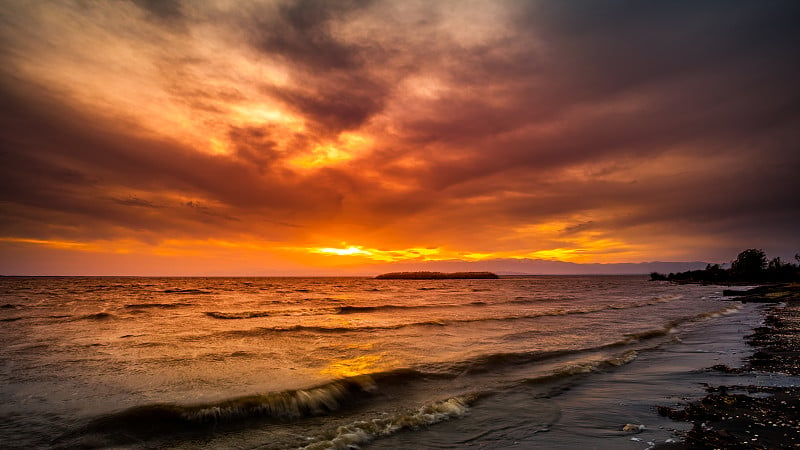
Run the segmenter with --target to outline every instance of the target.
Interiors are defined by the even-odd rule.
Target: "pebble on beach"
[[[638,433],[643,431],[646,429],[645,425],[639,424],[627,423],[622,429],[622,431],[629,432]]]

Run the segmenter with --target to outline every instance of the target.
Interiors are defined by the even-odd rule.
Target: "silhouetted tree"
[[[737,256],[736,260],[732,261],[731,268],[732,273],[737,277],[742,278],[749,278],[756,279],[761,277],[767,266],[767,258],[765,252],[760,249],[748,249],[743,251]]]
[[[716,282],[725,281],[728,277],[728,271],[724,269],[718,264],[707,264],[703,278],[704,281],[712,282]]]

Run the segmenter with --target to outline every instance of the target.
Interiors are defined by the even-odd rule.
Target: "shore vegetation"
[[[743,251],[738,254],[737,258],[732,261],[728,269],[718,264],[708,264],[705,269],[665,274],[654,272],[650,274],[651,280],[658,281],[663,280],[690,283],[759,283],[792,282],[800,281],[800,254],[795,255],[796,263],[787,262],[778,257],[769,259],[763,250],[751,248]]]

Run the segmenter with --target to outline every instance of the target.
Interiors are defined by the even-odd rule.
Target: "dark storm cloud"
[[[687,190],[641,178],[637,187],[622,186],[606,193],[601,183],[590,183],[577,192],[556,191],[549,197],[564,208],[600,207],[610,201],[659,212],[656,220],[689,220],[706,210],[719,219],[771,210],[800,220],[798,202],[785,194],[800,190],[798,180],[783,173],[800,170],[797,148],[800,90],[796,81],[800,67],[796,54],[800,44],[800,6],[795,2],[730,2],[723,7],[711,2],[612,2],[531,2],[512,32],[521,41],[507,48],[514,60],[503,65],[480,63],[486,54],[477,52],[451,71],[456,98],[434,105],[428,116],[415,118],[404,124],[410,144],[457,145],[473,156],[455,161],[432,157],[433,170],[426,172],[429,187],[439,190],[472,183],[485,195],[486,178],[507,173],[509,180],[546,178],[546,173],[579,164],[603,163],[622,159],[647,160],[675,153],[687,153],[697,160],[690,169],[702,172]],[[734,173],[719,173],[717,166],[702,167],[705,155],[710,163],[725,155],[741,160]],[[533,218],[549,210],[545,197],[518,214]],[[521,187],[536,192],[551,189],[542,184]],[[781,161],[778,165],[760,165],[761,161]],[[497,188],[514,188],[514,180]],[[521,167],[529,167],[528,175],[519,172]],[[650,198],[636,195],[650,190]]]
[[[291,108],[321,127],[323,131],[335,132],[354,129],[364,124],[376,113],[382,109],[385,97],[388,93],[388,88],[367,78],[351,75],[336,79],[342,83],[333,82],[326,80],[318,84],[312,90],[302,89],[270,89],[271,93],[286,103]]]
[[[798,47],[798,30],[785,18],[798,8],[765,7],[750,3],[731,8],[695,7],[680,2],[660,3],[658,7],[643,3],[615,2],[592,2],[578,7],[566,2],[536,3],[527,19],[519,23],[518,36],[536,33],[530,39],[544,41],[549,49],[543,52],[521,46],[514,51],[521,69],[492,70],[493,64],[460,66],[454,73],[469,74],[464,80],[454,79],[466,89],[482,91],[475,80],[497,86],[503,101],[497,106],[484,100],[495,92],[485,88],[486,97],[469,96],[441,103],[441,110],[407,124],[410,134],[440,141],[491,138],[499,148],[478,166],[499,170],[520,164],[541,165],[563,165],[607,156],[661,152],[664,147],[702,137],[719,143],[766,130],[796,117],[800,96],[793,80],[797,73],[797,59],[792,56]],[[551,136],[525,133],[504,139],[503,133],[554,120],[567,121],[570,128]],[[612,104],[626,95],[642,95],[644,106],[630,111],[619,110]],[[541,69],[525,75],[526,53],[540,60]],[[604,108],[609,109],[601,114],[580,116],[580,108]]]
[[[248,38],[252,46],[267,60],[277,60],[293,68],[297,86],[265,86],[265,90],[308,119],[323,132],[337,132],[356,128],[368,121],[371,116],[380,111],[390,90],[389,81],[373,73],[373,67],[382,63],[386,58],[381,49],[366,41],[348,40],[334,34],[334,27],[347,21],[350,16],[362,11],[374,2],[368,1],[357,1],[331,2],[316,0],[301,0],[277,3],[277,15],[269,8],[254,8],[249,17],[243,20],[247,25]]]
[[[74,110],[47,104],[47,110],[9,92],[7,86],[1,85],[0,95],[6,108],[0,111],[0,122],[3,126],[2,147],[2,178],[0,196],[5,201],[4,214],[10,223],[19,214],[18,224],[26,223],[23,216],[32,214],[40,218],[50,213],[76,217],[69,222],[81,223],[83,237],[114,232],[98,227],[98,223],[144,229],[189,233],[199,228],[215,225],[213,221],[203,220],[187,230],[186,225],[199,210],[206,217],[213,214],[225,224],[233,219],[227,213],[191,208],[173,208],[149,215],[142,215],[130,206],[167,206],[146,198],[108,198],[108,191],[123,190],[149,191],[156,198],[164,191],[212,199],[223,204],[226,211],[269,214],[276,218],[296,215],[297,210],[306,211],[305,216],[325,215],[336,209],[340,196],[333,190],[312,190],[304,186],[307,180],[293,178],[287,179],[265,172],[262,166],[253,166],[262,156],[246,153],[251,150],[244,146],[240,151],[245,159],[232,159],[199,153],[178,143],[139,137],[116,127],[115,123],[90,121]],[[254,133],[251,129],[249,138],[252,142]],[[18,226],[14,229],[24,235]]]
[[[158,19],[170,22],[175,22],[184,19],[183,8],[180,0],[129,0],[141,8],[154,17]]]
[[[236,155],[240,158],[264,168],[272,165],[274,161],[280,157],[275,140],[271,136],[273,131],[266,127],[239,127],[231,126],[228,134],[231,141],[235,146]]]
[[[333,22],[343,20],[350,13],[368,5],[370,1],[354,1],[330,2],[322,0],[298,0],[279,4],[277,16],[256,14],[253,18],[253,44],[268,55],[276,55],[284,58],[287,63],[304,65],[313,70],[327,71],[357,68],[363,66],[364,61],[358,45],[345,43],[336,38],[331,31]]]

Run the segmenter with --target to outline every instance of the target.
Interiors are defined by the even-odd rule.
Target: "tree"
[[[769,261],[767,268],[768,271],[780,271],[784,264],[780,257],[776,257]]]
[[[748,249],[743,251],[737,256],[736,260],[732,261],[731,270],[734,275],[740,278],[759,278],[763,273],[767,266],[767,258],[765,252],[760,249]]]

